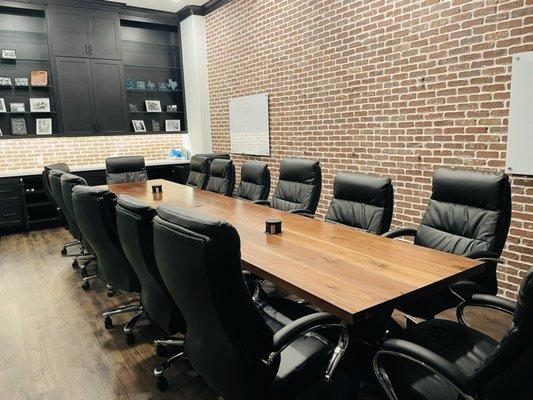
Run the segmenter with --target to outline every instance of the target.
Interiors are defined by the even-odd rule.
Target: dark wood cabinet
[[[90,42],[89,47],[90,57],[105,59],[120,59],[122,56],[120,42],[120,23],[118,15],[110,15],[107,13],[103,14],[92,12],[88,17],[90,31]]]

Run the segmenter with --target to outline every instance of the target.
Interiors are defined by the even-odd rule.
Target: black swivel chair
[[[271,182],[268,164],[259,162],[246,162],[242,164],[241,171],[241,180],[239,185],[236,189],[234,195],[239,198],[251,201],[267,200],[269,195]]]
[[[116,196],[107,189],[79,185],[74,187],[72,195],[74,214],[81,230],[93,249],[98,261],[98,276],[106,281],[109,289],[108,296],[113,296],[116,290],[139,293],[141,292],[141,286],[138,277],[126,258],[121,245],[116,228]],[[135,317],[124,327],[128,344],[132,344],[135,338],[131,332],[140,320],[145,317],[144,309],[140,303],[126,306],[104,312],[105,326],[109,330],[112,326],[111,316],[127,312],[136,312]],[[89,289],[91,285],[86,285],[84,289]]]
[[[464,170],[440,169],[434,173],[431,200],[418,229],[404,228],[383,235],[390,238],[405,236],[414,236],[414,244],[446,252],[486,261],[488,266],[488,270],[479,276],[460,282],[430,298],[425,298],[402,307],[401,311],[416,317],[430,319],[440,312],[456,306],[474,293],[496,294],[498,287],[497,283],[496,268],[508,234],[511,216],[511,193],[508,175]]]
[[[267,304],[261,307],[253,301],[242,276],[240,250],[240,238],[235,228],[226,222],[210,219],[192,211],[165,204],[158,208],[154,223],[154,245],[157,263],[162,277],[170,293],[183,314],[187,324],[184,352],[191,364],[201,375],[207,384],[227,400],[289,399],[325,375],[329,378],[346,347],[348,341],[345,327],[328,313],[314,313],[293,321]],[[335,349],[326,338],[318,334],[316,330],[333,328],[341,331],[341,339]]]
[[[360,174],[340,173],[335,176],[334,183],[333,197],[324,220],[346,225],[367,231],[367,232],[380,235],[388,231],[390,227],[393,213],[393,187],[390,179]]]
[[[157,354],[164,355],[168,346],[183,346],[183,340],[175,340],[170,337],[178,332],[185,333],[186,329],[185,322],[181,313],[168,291],[161,277],[155,260],[152,221],[156,211],[148,205],[128,195],[119,195],[117,206],[117,229],[122,247],[127,258],[139,278],[142,289],[141,294],[141,303],[149,317],[169,336],[163,339],[155,341]],[[171,366],[175,358],[172,357],[156,369],[160,375]]]
[[[144,157],[140,156],[122,156],[120,157],[111,157],[106,159],[106,178],[107,184],[127,183],[134,182],[146,181],[148,178]]]
[[[268,205],[274,208],[292,213],[313,216],[316,210],[320,198],[322,178],[319,161],[302,159],[285,159],[281,161],[279,175],[279,181],[271,201],[257,201],[254,203]]]
[[[205,154],[196,154],[191,157],[190,164],[190,170],[188,178],[186,185],[200,189],[205,190],[209,180],[210,172],[210,164],[212,160],[217,159],[230,160],[229,154],[215,154],[207,153]]]
[[[222,194],[228,196],[232,196],[235,186],[235,168],[232,160],[218,159],[213,159],[210,163],[210,170],[208,182],[205,189],[207,191]]]
[[[461,323],[444,320],[429,320],[407,328],[399,337],[386,340],[376,355],[374,361],[374,369],[383,387],[391,400],[456,400],[460,399],[475,400],[527,400],[533,398],[533,385],[531,381],[531,368],[533,364],[533,268],[531,268],[523,280],[516,303],[509,300],[489,295],[473,295],[463,306],[485,307],[498,310],[514,316],[512,324],[507,333],[499,343],[486,335]]]

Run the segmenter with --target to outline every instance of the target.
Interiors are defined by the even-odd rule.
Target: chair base
[[[167,379],[164,377],[164,373],[175,364],[179,361],[183,359],[185,356],[183,351],[180,351],[169,358],[159,365],[154,369],[154,375],[156,378],[156,382],[157,386],[160,391],[166,391],[169,387]],[[154,345],[156,345],[156,354],[163,357],[167,356],[169,349],[166,347],[175,346],[183,350],[184,340],[180,339],[160,339],[158,340],[154,340]]]

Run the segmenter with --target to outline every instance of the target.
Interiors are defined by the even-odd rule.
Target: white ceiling
[[[125,3],[130,6],[132,6],[171,12],[177,12],[182,8],[187,5],[201,5],[205,4],[209,0],[108,0],[114,2]]]

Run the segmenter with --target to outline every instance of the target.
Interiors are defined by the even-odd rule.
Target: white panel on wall
[[[230,136],[231,146],[231,152],[242,154],[270,156],[269,120],[268,99],[268,94],[259,94],[255,95],[231,99],[229,101]]]
[[[533,160],[531,153],[533,146],[533,52],[529,52],[513,55],[510,105],[509,126],[507,150],[507,172],[516,174],[533,175]]]

